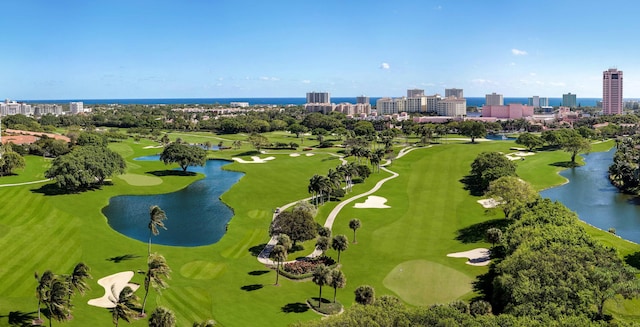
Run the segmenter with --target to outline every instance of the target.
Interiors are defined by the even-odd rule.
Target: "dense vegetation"
[[[640,190],[640,165],[639,167],[640,150],[638,146],[640,143],[640,139],[637,135],[633,137],[627,137],[622,139],[618,142],[613,164],[609,168],[609,178],[614,185],[624,192],[632,194],[639,194]]]

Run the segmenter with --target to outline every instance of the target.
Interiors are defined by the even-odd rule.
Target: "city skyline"
[[[633,56],[640,47],[626,38],[627,33],[613,33],[594,23],[611,5],[599,2],[563,1],[512,2],[508,1],[451,3],[446,1],[286,1],[272,2],[250,1],[181,2],[140,0],[135,2],[115,1],[98,3],[30,1],[5,3],[0,40],[6,49],[0,54],[0,98],[25,99],[191,98],[299,97],[312,90],[327,92],[336,97],[367,95],[372,97],[401,96],[408,89],[424,89],[426,94],[443,93],[444,89],[461,88],[467,97],[483,97],[494,92],[509,97],[528,97],[535,95],[558,97],[570,93],[587,98],[602,98],[602,71],[614,67],[625,71],[625,98],[640,98],[640,63]],[[635,31],[640,25],[633,15],[640,4],[625,3],[616,7],[616,31]],[[545,24],[537,23],[532,7],[544,15]],[[601,45],[605,38],[609,44],[616,44],[615,50]]]

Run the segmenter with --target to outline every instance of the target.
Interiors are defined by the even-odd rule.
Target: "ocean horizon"
[[[17,100],[15,101],[33,104],[63,104],[71,102],[82,102],[86,105],[109,104],[132,105],[138,104],[139,105],[194,105],[229,104],[232,102],[247,102],[251,105],[303,105],[306,101],[305,97],[260,97],[256,98],[151,98],[129,99],[70,99],[48,100]],[[577,98],[577,105],[583,107],[596,106],[596,102],[601,100],[601,98]],[[467,97],[467,106],[474,106],[479,107],[485,104],[485,97]],[[529,98],[525,97],[504,97],[504,104],[514,103],[527,104]],[[344,103],[342,102],[356,103],[356,97],[331,97],[332,103]],[[549,98],[549,106],[560,106],[562,103],[562,98]],[[376,101],[383,97],[370,97],[370,104],[375,105]]]

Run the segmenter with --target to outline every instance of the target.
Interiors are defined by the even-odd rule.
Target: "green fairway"
[[[473,297],[471,282],[488,268],[466,265],[465,260],[445,257],[449,253],[490,246],[480,238],[465,232],[482,222],[501,217],[488,215],[459,181],[468,173],[470,163],[478,153],[485,151],[509,152],[513,142],[484,142],[479,144],[459,143],[420,148],[393,162],[388,168],[401,175],[385,184],[374,195],[386,198],[387,209],[361,209],[349,204],[337,215],[332,234],[346,234],[351,240],[354,232],[347,227],[350,219],[359,218],[363,225],[357,232],[358,244],[351,243],[341,256],[342,269],[347,277],[347,287],[337,291],[338,300],[348,308],[354,303],[353,291],[362,284],[373,285],[377,295],[394,294],[411,304],[424,305]],[[318,315],[304,308],[305,300],[318,294],[318,287],[310,281],[292,281],[280,277],[280,286],[275,286],[275,272],[256,261],[256,253],[269,239],[268,230],[274,208],[311,196],[307,191],[309,178],[315,174],[323,174],[340,164],[334,149],[313,150],[314,156],[306,156],[303,151],[271,150],[259,157],[273,156],[277,158],[262,164],[243,164],[235,162],[223,167],[246,174],[221,199],[235,211],[225,236],[216,244],[196,247],[176,247],[153,245],[152,250],[164,255],[173,271],[168,288],[159,295],[152,289],[147,305],[149,312],[158,305],[166,306],[176,313],[179,326],[190,326],[193,322],[213,318],[222,326],[283,326],[300,320],[319,319]],[[41,184],[7,187],[0,187],[0,262],[0,326],[8,326],[7,316],[11,311],[32,314],[36,309],[34,272],[50,269],[56,273],[70,273],[75,264],[82,261],[92,268],[91,290],[84,297],[74,296],[73,320],[65,326],[112,326],[109,310],[86,305],[89,299],[103,296],[104,290],[96,282],[99,278],[122,271],[146,270],[146,243],[126,237],[110,228],[101,210],[112,196],[169,193],[183,188],[202,177],[152,173],[176,168],[152,161],[132,161],[136,157],[156,154],[161,150],[147,147],[158,144],[144,139],[139,143],[128,141],[109,145],[124,156],[128,166],[127,174],[112,178],[112,185],[81,193],[56,195]],[[563,179],[556,174],[561,168],[552,163],[568,161],[569,153],[552,151],[537,154],[517,163],[520,176],[540,189],[561,183]],[[0,178],[1,185],[42,179],[50,161],[37,157],[27,157],[27,168],[14,176]],[[590,232],[604,242],[620,249],[621,253],[635,253],[639,247],[592,228]],[[247,158],[255,154],[247,143],[239,149],[209,152],[209,156],[228,159],[237,156]],[[369,190],[389,173],[383,171],[372,175],[364,184],[357,184],[344,200]],[[243,139],[247,136],[180,133],[180,137],[194,142],[211,138]],[[318,209],[317,221],[321,224],[338,202],[329,202]],[[297,139],[285,133],[272,133],[274,138],[289,142]],[[299,256],[310,253],[314,244],[307,242],[304,250],[293,254]],[[633,316],[638,313],[629,309],[621,310],[620,315]],[[146,320],[134,320],[132,326],[147,326]],[[143,275],[136,274],[132,282],[143,284]],[[403,273],[412,272],[407,279],[399,278],[400,268]],[[336,258],[336,252],[330,249],[327,254]],[[288,156],[292,152],[302,153],[299,157]],[[365,202],[363,197],[353,203]]]

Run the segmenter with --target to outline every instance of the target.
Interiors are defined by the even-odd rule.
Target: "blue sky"
[[[381,1],[332,0],[316,1],[212,0],[48,1],[3,1],[0,23],[0,98],[27,99],[179,98],[184,97],[303,97],[307,91],[328,91],[334,96],[403,96],[408,88],[424,88],[428,94],[444,93],[444,88],[463,88],[467,98],[497,91],[507,97],[547,96],[559,97],[571,91],[581,97],[601,97],[602,71],[614,66],[625,72],[625,98],[640,97],[640,44],[635,37],[640,29],[639,6],[635,1],[536,1],[532,0],[450,1],[411,0]]]

